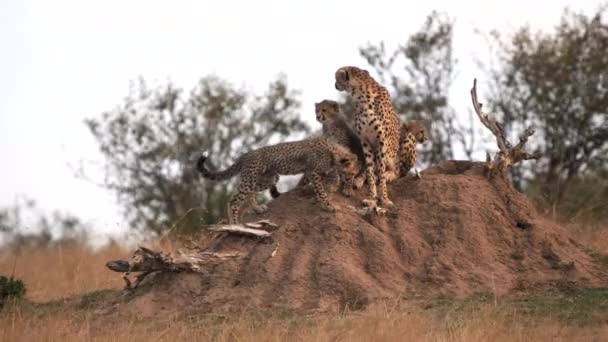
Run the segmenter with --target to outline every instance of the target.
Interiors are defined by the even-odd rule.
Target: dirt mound
[[[137,289],[128,306],[141,313],[156,312],[160,309],[202,310],[280,307],[309,310],[339,310],[345,307],[358,308],[378,299],[388,298],[435,295],[465,296],[482,292],[502,295],[539,287],[566,284],[585,287],[604,285],[608,282],[605,274],[560,226],[539,216],[530,202],[500,178],[490,181],[483,176],[483,164],[457,161],[447,161],[425,170],[420,180],[405,178],[390,184],[389,191],[397,209],[386,216],[366,220],[348,206],[356,206],[365,193],[349,199],[335,193],[332,198],[339,208],[336,214],[322,212],[310,199],[314,197],[309,189],[296,189],[269,203],[270,210],[264,215],[245,217],[252,220],[269,219],[281,227],[266,243],[249,238],[230,236],[219,245],[220,252],[244,251],[246,258],[220,264],[206,274],[168,273],[158,275],[153,283]]]

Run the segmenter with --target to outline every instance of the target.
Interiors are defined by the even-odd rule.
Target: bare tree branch
[[[534,129],[529,127],[520,135],[518,144],[513,148],[511,144],[506,138],[506,135],[502,126],[490,114],[482,112],[482,105],[478,100],[476,85],[476,78],[474,82],[470,92],[473,106],[476,113],[483,125],[489,129],[496,138],[497,144],[499,151],[492,159],[489,153],[487,153],[486,159],[489,176],[493,176],[498,173],[503,173],[511,166],[524,160],[538,159],[541,156],[537,153],[531,154],[525,151],[524,149],[529,137],[535,133]]]

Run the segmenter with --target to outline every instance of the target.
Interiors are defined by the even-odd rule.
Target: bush
[[[4,276],[0,276],[0,307],[2,307],[5,302],[10,299],[19,299],[23,297],[26,293],[26,289],[25,285],[23,281],[19,279],[15,279],[12,277],[8,278]]]

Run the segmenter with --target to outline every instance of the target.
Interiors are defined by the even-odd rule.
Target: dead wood
[[[124,273],[123,278],[125,280],[127,289],[131,289],[136,288],[147,275],[156,272],[197,272],[202,273],[213,265],[220,263],[227,260],[244,256],[238,252],[230,253],[194,252],[179,250],[173,254],[154,251],[140,246],[134,253],[130,262],[125,260],[115,260],[107,262],[106,265],[111,271]],[[131,272],[140,273],[136,276],[136,280],[133,285],[128,277]]]
[[[223,253],[210,251],[209,249],[194,248],[193,250],[189,251],[178,250],[174,253],[165,253],[156,251],[140,246],[133,254],[131,261],[121,260],[114,260],[106,262],[106,267],[112,271],[124,273],[123,278],[125,280],[127,289],[133,289],[139,286],[142,281],[149,275],[158,272],[192,272],[205,273],[206,270],[224,261],[243,257],[244,255],[238,252]],[[261,229],[278,229],[277,225],[267,220],[263,220],[257,222],[247,223],[243,225],[215,225],[208,227],[209,230],[222,233],[215,240],[220,241],[229,234],[236,234],[264,239],[270,237],[272,233]],[[134,283],[128,277],[132,272],[139,273]]]
[[[486,158],[488,174],[491,177],[497,174],[504,174],[511,166],[524,160],[539,159],[541,155],[538,153],[529,154],[524,149],[529,137],[535,133],[534,129],[530,127],[526,128],[519,138],[519,143],[513,147],[511,143],[507,140],[503,127],[488,113],[482,112],[482,103],[479,103],[476,88],[476,79],[474,79],[474,83],[470,92],[474,110],[483,125],[490,130],[495,137],[499,150],[493,159],[488,152]]]
[[[268,238],[273,234],[265,229],[271,229],[275,230],[279,227],[277,225],[267,220],[262,220],[260,221],[242,224],[220,224],[208,226],[207,229],[214,232],[224,232],[230,234],[243,235],[255,237],[260,238]]]

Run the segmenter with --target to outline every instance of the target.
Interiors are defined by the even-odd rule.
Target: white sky
[[[343,65],[367,66],[357,49],[368,42],[376,43],[382,40],[390,47],[402,42],[422,24],[427,14],[434,9],[446,12],[456,19],[454,48],[459,62],[458,77],[451,90],[451,104],[463,115],[470,106],[469,91],[474,77],[480,79],[480,91],[483,95],[483,74],[475,66],[472,57],[487,55],[487,48],[482,39],[473,32],[477,28],[485,32],[495,28],[507,34],[526,22],[536,29],[550,29],[557,23],[565,6],[590,13],[598,8],[600,1],[529,0],[441,1],[408,2],[402,1],[250,1],[134,1],[0,0],[0,187],[0,206],[11,205],[19,194],[35,198],[43,209],[70,212],[93,224],[101,232],[117,232],[128,228],[122,221],[112,194],[89,183],[75,179],[67,165],[82,159],[102,161],[97,148],[83,121],[119,104],[128,91],[129,82],[141,75],[150,82],[170,80],[189,91],[200,77],[214,73],[238,86],[245,85],[261,92],[280,71],[286,73],[291,87],[302,91],[302,113],[314,126],[313,102],[321,99],[338,97],[333,85],[334,70]]]

